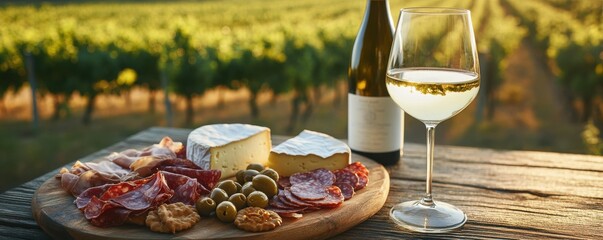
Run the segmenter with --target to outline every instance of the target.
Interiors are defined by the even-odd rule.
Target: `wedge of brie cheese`
[[[270,154],[268,166],[274,169],[282,176],[289,176],[298,172],[305,172],[320,168],[325,168],[331,170],[341,169],[349,165],[351,160],[351,151],[347,144],[325,134],[307,130],[305,130],[297,136],[288,140],[273,148]]]
[[[249,163],[260,163],[266,166],[271,148],[270,128],[244,124],[215,124],[203,126],[194,130],[189,134],[187,142],[187,158],[191,160],[204,169],[216,169],[222,171],[222,179],[231,177],[235,175],[238,170],[245,169]]]

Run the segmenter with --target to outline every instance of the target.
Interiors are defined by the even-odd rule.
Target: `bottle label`
[[[396,103],[389,97],[369,97],[348,93],[348,143],[351,149],[360,151],[373,153],[394,151],[402,148],[403,139],[404,119],[402,116],[402,111]]]

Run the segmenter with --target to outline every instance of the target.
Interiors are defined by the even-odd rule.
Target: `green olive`
[[[246,197],[244,194],[240,193],[238,193],[231,195],[228,201],[229,201],[234,204],[237,210],[240,210],[246,207]]]
[[[222,189],[218,188],[214,188],[211,192],[210,194],[210,198],[214,200],[217,205],[219,205],[221,202],[229,200],[228,199],[228,194]]]
[[[237,188],[237,193],[242,193],[242,185],[240,183],[236,182],[235,183],[235,184]]]
[[[253,191],[255,192],[250,193],[248,197],[247,198],[247,205],[251,207],[257,207],[264,208],[268,206],[268,197],[263,192],[257,191]]]
[[[236,174],[236,179],[238,183],[243,184],[245,183],[245,170],[239,170]]]
[[[247,182],[248,182],[252,181],[253,177],[259,174],[259,171],[251,169],[247,169],[249,170],[245,170],[244,177],[244,181]]]
[[[278,190],[276,182],[271,178],[265,175],[259,175],[255,176],[252,181],[252,186],[258,191],[260,191],[266,194],[268,198],[272,198],[274,196],[278,193]]]
[[[264,166],[262,164],[256,163],[252,163],[247,166],[247,170],[251,170],[251,169],[255,170],[259,172],[263,170],[264,170]]]
[[[253,186],[252,182],[249,182],[245,183],[242,187],[242,191],[241,191],[245,196],[249,196],[249,194],[257,190],[253,187]]]
[[[237,213],[237,212],[236,208],[234,204],[228,201],[224,201],[219,204],[218,205],[216,209],[216,215],[220,221],[224,222],[229,223],[234,221],[236,217]]]
[[[214,200],[208,197],[206,197],[199,199],[196,203],[196,208],[199,214],[203,216],[210,216],[210,215],[216,208],[216,204]]]
[[[234,181],[232,180],[224,180],[217,184],[216,188],[219,188],[225,191],[228,195],[229,196],[236,193],[237,191],[237,187]]]
[[[276,182],[279,180],[279,175],[274,169],[268,168],[260,172],[262,174],[267,176],[271,178]]]

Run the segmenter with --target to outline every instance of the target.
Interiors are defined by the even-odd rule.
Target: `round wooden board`
[[[324,239],[341,233],[366,220],[380,210],[386,201],[390,185],[389,174],[383,166],[367,158],[354,154],[351,160],[363,162],[370,170],[368,186],[357,192],[353,198],[344,202],[342,206],[329,210],[321,210],[305,214],[301,219],[295,220],[285,218],[282,225],[274,230],[261,233],[251,233],[240,230],[233,225],[220,222],[217,218],[204,218],[192,228],[175,234],[164,234],[152,232],[147,227],[132,225],[126,225],[118,227],[100,228],[91,225],[77,208],[73,202],[75,198],[64,191],[60,186],[60,181],[54,178],[47,180],[35,193],[32,200],[32,211],[35,219],[42,229],[56,239],[195,239],[236,239],[240,238],[251,239]]]

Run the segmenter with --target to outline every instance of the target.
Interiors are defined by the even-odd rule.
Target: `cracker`
[[[155,211],[150,211],[146,219],[146,224],[152,231],[166,233],[173,233],[190,228],[200,221],[200,217],[194,207],[179,202],[172,204],[162,204]]]
[[[258,207],[249,207],[239,211],[235,220],[234,223],[237,227],[243,230],[253,232],[258,232],[269,231],[274,229],[282,224],[282,220],[280,216],[276,213],[272,211],[263,209]]]

